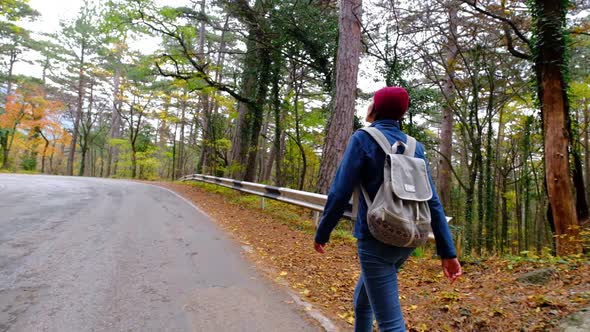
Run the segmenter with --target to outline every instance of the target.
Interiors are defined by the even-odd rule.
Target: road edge
[[[262,271],[266,279],[276,285],[278,285],[286,291],[287,295],[291,297],[294,303],[301,307],[306,316],[321,326],[326,332],[338,332],[341,330],[332,321],[332,320],[325,315],[319,310],[314,308],[312,304],[305,301],[294,292],[286,283],[274,280],[267,275],[268,272],[262,267],[257,264],[254,264],[258,270]],[[138,182],[143,184],[159,188],[169,192],[173,194],[195,209],[195,210],[209,218],[210,220],[215,221],[215,219],[205,212],[192,201],[171,189],[162,186],[154,183]],[[254,253],[250,252],[238,243],[242,251],[254,255]],[[237,241],[234,237],[230,236],[231,241]],[[221,231],[228,233],[222,228],[220,228]]]

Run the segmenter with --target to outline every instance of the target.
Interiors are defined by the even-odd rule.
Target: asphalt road
[[[0,331],[318,331],[318,327],[307,319],[301,308],[293,304],[288,294],[259,274],[253,265],[241,257],[239,245],[230,240],[201,212],[187,202],[163,188],[134,182],[87,178],[14,175],[0,174]]]

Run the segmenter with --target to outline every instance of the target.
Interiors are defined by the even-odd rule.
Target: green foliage
[[[331,91],[334,75],[334,58],[336,53],[338,36],[338,19],[337,12],[298,1],[283,1],[273,0],[273,7],[269,14],[274,34],[277,38],[273,38],[273,44],[278,45],[285,45],[290,52],[304,52],[306,58],[310,59],[323,76],[323,85],[326,90]]]
[[[115,138],[113,138],[109,140],[109,145],[121,148],[125,146],[129,142],[125,139]]]
[[[18,0],[2,0],[0,3],[0,59],[3,66],[12,67],[18,61],[23,60],[24,52],[35,44],[35,41],[31,39],[29,31],[18,25],[19,21],[24,20],[34,20],[39,16],[38,12],[34,10],[29,6],[28,1]],[[0,73],[0,80],[4,83],[14,80],[14,77],[9,77],[4,70],[9,68],[4,68]],[[0,114],[2,114],[4,106],[4,96],[2,96],[2,101],[0,109]],[[0,95],[6,93],[2,88]],[[10,74],[14,76],[14,72]]]
[[[509,268],[512,269],[525,264],[531,263],[554,266],[564,270],[575,268],[580,264],[587,262],[588,258],[581,255],[574,255],[565,257],[555,256],[551,254],[552,250],[553,249],[545,247],[539,255],[527,250],[522,251],[517,255],[507,255],[505,258],[509,265]]]
[[[514,191],[508,191],[503,195],[507,202],[507,207],[509,210],[513,210],[515,208],[516,202],[516,192]]]
[[[425,255],[425,249],[423,247],[419,247],[412,251],[412,252],[411,256],[414,257],[418,257],[418,258],[426,256]]]
[[[137,153],[137,165],[139,169],[139,178],[147,180],[154,180],[159,179],[158,172],[161,162],[157,157],[158,148],[151,146],[145,151]]]
[[[159,12],[162,17],[169,20],[173,20],[177,19],[181,12],[178,8],[176,8],[167,6],[160,9]]]
[[[33,18],[39,17],[40,13],[29,6],[28,0],[2,0],[0,3],[0,18],[4,20],[11,21],[19,21],[23,19],[29,18]]]
[[[0,174],[29,174],[31,175],[38,174],[40,173],[35,170],[33,170],[29,171],[20,169],[14,170],[4,169],[0,169]]]
[[[567,26],[567,11],[571,8],[571,4],[569,0],[555,0],[561,2],[561,7],[562,11],[555,17],[547,17],[542,7],[542,1],[536,0],[527,0],[526,3],[533,19],[531,43],[533,56],[535,63],[540,63],[549,59],[542,59],[541,48],[544,47],[558,49],[563,51],[563,57],[558,64],[561,68],[562,73],[566,90],[570,79],[570,65],[571,51],[570,47],[571,43],[571,38],[569,30]],[[533,77],[535,83],[538,88],[542,83],[536,81],[538,77]],[[536,101],[540,104],[540,100]]]
[[[25,171],[33,171],[36,169],[37,165],[37,159],[35,155],[25,155],[21,160],[21,168]]]
[[[402,128],[409,134],[414,137],[419,141],[424,144],[426,150],[431,150],[438,144],[438,139],[435,137],[430,129],[430,124],[424,120],[438,117],[442,108],[441,98],[442,99],[440,92],[434,89],[424,88],[407,88],[411,102],[407,113],[404,117]],[[422,122],[418,122],[419,119],[423,119]]]

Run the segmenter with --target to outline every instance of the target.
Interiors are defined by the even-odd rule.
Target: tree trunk
[[[501,210],[501,226],[500,251],[503,254],[508,243],[508,223],[509,217],[508,212],[506,192],[506,175],[502,173],[500,183]]]
[[[239,115],[234,130],[234,134],[232,139],[231,164],[230,175],[234,178],[238,178],[242,177],[245,162],[248,149],[250,143],[253,113],[255,111],[249,104],[242,102],[238,102],[238,111]],[[242,76],[241,94],[244,96],[253,96],[256,92],[258,78],[257,67],[257,59],[258,53],[256,50],[256,43],[253,38],[247,40],[246,44],[247,48]],[[254,35],[253,29],[251,29],[250,34]]]
[[[486,185],[485,194],[485,247],[488,254],[492,252],[494,244],[495,233],[496,229],[494,227],[494,221],[496,217],[496,211],[494,207],[495,196],[494,183],[492,176],[492,160],[496,160],[496,152],[492,145],[493,128],[492,125],[492,115],[490,111],[488,114],[488,123],[487,134],[486,149],[487,151],[485,167],[485,187]]]
[[[516,234],[516,239],[518,251],[517,252],[518,254],[524,250],[523,245],[524,241],[523,240],[524,236],[526,236],[523,232],[523,220],[522,193],[522,187],[519,181],[516,181],[514,185],[515,193],[515,215],[517,229]],[[522,172],[517,169],[516,165],[513,165],[513,173],[515,179],[520,179],[522,176]]]
[[[172,180],[176,180],[178,177],[176,172],[177,154],[177,142],[176,137],[178,129],[178,122],[176,122],[173,137],[172,158],[171,176]],[[178,117],[178,112],[177,115]]]
[[[84,88],[84,67],[85,63],[84,60],[85,56],[86,46],[85,40],[83,40],[81,47],[81,56],[79,66],[79,71],[78,92],[76,110],[74,117],[74,125],[68,158],[67,169],[67,175],[73,176],[74,161],[77,142],[78,137],[79,133],[79,128],[80,120],[82,113],[83,102]]]
[[[16,62],[16,54],[14,48],[11,52],[9,60],[9,65],[8,74],[6,78],[7,83],[6,94],[4,101],[4,107],[5,109],[10,95],[12,91],[12,80],[14,65]],[[9,166],[8,161],[9,153],[8,140],[9,132],[0,133],[0,146],[2,149],[3,160],[1,169],[8,169]],[[4,110],[0,110],[0,114],[2,114]]]
[[[182,99],[180,102],[181,113],[180,122],[180,135],[177,154],[178,154],[177,170],[176,173],[179,176],[183,176],[185,171],[186,160],[185,153],[185,127],[186,117],[185,117],[187,105],[187,96],[186,92],[182,95]]]
[[[88,103],[88,109],[86,115],[86,121],[81,121],[82,128],[80,136],[81,159],[80,163],[79,176],[84,176],[86,169],[86,158],[89,147],[90,149],[90,144],[89,140],[91,136],[92,120],[92,108],[94,100],[94,85],[92,82],[90,85],[90,93]]]
[[[6,82],[7,83],[6,90],[6,94],[3,107],[7,106],[9,97],[12,92],[12,80],[13,76],[14,66],[16,62],[16,50],[12,49],[10,54],[8,62],[9,62],[8,75],[7,73]]]
[[[584,131],[583,135],[584,143],[584,154],[585,176],[585,182],[586,186],[590,186],[590,103],[588,97],[585,100],[585,111],[583,111],[584,121]],[[590,201],[590,190],[586,190],[586,197],[587,201]]]
[[[244,179],[245,181],[254,182],[256,181],[256,170],[259,138],[262,127],[264,114],[264,107],[268,92],[268,88],[271,77],[270,69],[271,63],[270,50],[262,47],[258,50],[259,68],[258,72],[259,76],[256,98],[256,106],[252,115],[252,122],[250,142],[247,167]],[[259,36],[261,39],[263,36]]]
[[[587,184],[584,183],[583,168],[581,158],[579,152],[576,147],[572,147],[571,152],[573,159],[574,166],[573,169],[573,181],[576,194],[576,211],[578,219],[581,223],[587,220],[589,216],[589,212],[588,205],[586,198],[586,191],[585,189]]]
[[[531,180],[528,160],[530,153],[530,137],[532,134],[532,129],[533,119],[530,115],[526,120],[523,137],[524,143],[523,141],[522,161],[523,185],[523,212],[524,234],[524,244],[525,250],[528,250],[530,246],[531,231],[530,200],[530,184]]]
[[[352,133],[355,113],[357,80],[361,46],[361,32],[362,0],[343,0],[340,5],[339,24],[339,40],[336,69],[336,91],[333,114],[331,115],[324,145],[317,190],[321,193],[327,193],[331,182],[335,174],[338,164],[344,153],[348,141]]]
[[[569,142],[568,131],[569,109],[567,94],[567,84],[562,71],[565,64],[566,47],[562,29],[566,26],[567,1],[537,0],[533,2],[537,12],[536,23],[538,31],[538,37],[535,67],[540,78],[539,91],[543,121],[547,191],[552,211],[556,232],[556,249],[558,255],[576,254],[581,252],[581,247],[578,241],[579,235],[578,224],[571,182],[568,151]]]
[[[136,178],[137,174],[137,160],[136,153],[135,149],[132,149],[131,161],[132,165],[132,172],[131,176],[134,180]]]
[[[499,158],[504,155],[503,147],[501,143],[504,141],[504,133],[506,125],[504,119],[504,115],[505,111],[502,107],[499,112],[498,133],[497,135],[495,148],[496,154],[496,159],[497,163]],[[500,190],[501,187],[499,166],[494,167],[493,174],[493,178],[496,179],[495,182],[499,194],[496,196],[493,203],[498,205],[496,206],[501,206],[501,197],[497,197],[504,194],[502,190]],[[501,229],[498,218],[494,218],[494,225],[496,237],[495,240],[497,247],[502,243],[501,234],[499,230]]]
[[[10,54],[9,61],[9,65],[8,74],[6,78],[7,84],[5,101],[4,102],[4,106],[5,108],[8,103],[8,99],[10,95],[12,92],[12,82],[14,66],[16,62],[16,51],[17,50],[13,49]]]
[[[209,96],[205,93],[201,93],[201,100],[202,108],[201,112],[202,118],[202,138],[201,151],[196,170],[197,173],[203,173],[203,166],[207,164],[206,158],[208,158],[210,147],[210,136],[209,132],[211,124],[211,115],[209,103]],[[205,21],[202,21],[199,30],[199,53],[196,57],[202,62],[204,61],[205,31]],[[201,5],[201,11],[200,13],[204,18],[206,14],[205,7],[206,9],[206,1],[202,0]],[[221,38],[223,40],[225,32],[223,30]]]
[[[96,174],[97,161],[96,156],[97,154],[96,147],[90,147],[90,158],[89,156],[90,162],[90,167],[91,165],[90,172],[90,176],[95,178]]]
[[[282,141],[283,131],[281,110],[280,89],[279,83],[281,67],[281,55],[277,52],[274,57],[272,92],[274,121],[275,123],[274,143],[273,148],[275,152],[274,156],[275,160],[275,185],[279,187],[282,186],[282,160],[283,158],[281,145]]]
[[[52,144],[51,155],[50,153],[49,160],[49,173],[51,174],[55,174],[53,166],[53,162],[56,146],[56,141],[54,140]]]
[[[49,144],[49,140],[40,132],[42,138],[44,139],[45,143],[42,154],[41,167],[41,173],[45,174],[45,167],[46,155]]]
[[[465,189],[466,198],[465,203],[465,243],[465,253],[470,256],[475,242],[474,238],[474,221],[473,223],[474,211],[473,212],[474,205],[475,187],[477,172],[477,165],[472,165],[476,170],[471,171],[469,185],[469,187]]]
[[[104,145],[100,150],[100,164],[99,173],[99,177],[103,177],[104,167]]]
[[[3,158],[2,169],[8,169],[9,166],[8,161],[9,156],[8,141],[8,136],[6,133],[6,137],[1,138],[6,141],[5,144],[2,144],[2,150]]]
[[[299,95],[301,87],[296,86],[295,89],[294,107],[295,117],[296,142],[299,149],[302,160],[302,169],[300,175],[298,186],[298,190],[303,190],[304,184],[307,168],[307,160],[303,144],[302,144],[300,132],[300,120],[298,102],[299,104]]]
[[[9,165],[8,162],[9,155],[12,148],[12,146],[14,142],[15,133],[19,123],[22,118],[22,114],[18,121],[15,121],[15,122],[12,129],[9,133],[13,133],[11,134],[6,134],[6,144],[3,152],[4,154],[3,164],[2,168],[7,169]],[[10,141],[9,139],[10,136]]]
[[[115,71],[115,75],[113,79],[114,88],[113,89],[113,100],[111,118],[111,123],[109,135],[110,139],[120,138],[121,117],[119,113],[119,110],[121,102],[119,99],[120,87],[121,70],[118,65]],[[112,163],[116,163],[118,154],[118,147],[109,144],[108,157],[106,172],[106,177],[110,177],[112,174],[116,173],[116,165],[114,168]]]
[[[485,202],[484,198],[485,194],[484,187],[484,168],[483,159],[480,152],[477,170],[478,175],[477,188],[477,204],[478,220],[475,237],[475,247],[477,253],[480,257],[482,253],[483,241],[483,234],[485,218]]]
[[[581,226],[583,226],[590,222],[589,215],[590,211],[588,205],[585,188],[590,184],[585,181],[581,155],[581,144],[580,140],[579,126],[572,126],[572,119],[570,119],[568,129],[568,134],[571,139],[570,144],[570,156],[572,157],[573,165],[573,182],[575,191],[576,205],[576,211],[578,220]],[[573,120],[577,123],[581,122],[576,111],[576,118]]]
[[[257,109],[253,115],[253,120],[250,139],[251,145],[248,150],[248,159],[247,163],[246,172],[244,176],[244,181],[255,182],[256,180],[256,173],[257,159],[259,147],[259,138],[262,127],[263,117],[263,111],[260,106],[255,108]]]
[[[265,161],[271,158],[270,153],[267,153],[268,148],[267,144],[268,140],[268,136],[270,121],[269,116],[265,117],[263,128],[261,132],[260,143],[260,151],[258,154],[258,159],[257,163],[258,171],[257,177],[259,182],[264,182],[264,177],[266,173],[266,168],[267,164]]]
[[[206,131],[203,127],[203,132],[208,136],[202,136],[209,141],[203,141],[202,146],[204,155],[199,159],[202,164],[199,168],[199,174],[203,167],[209,169],[211,174],[215,174],[220,171],[218,165],[219,156],[222,155],[218,146],[216,129],[216,125],[213,121],[218,118],[219,103],[216,97],[218,92],[215,90],[212,100],[214,104],[208,103],[205,108],[209,111],[209,118],[206,124]],[[230,14],[225,17],[225,21],[221,35],[215,75],[215,82],[221,82],[223,78],[223,69],[225,60],[226,40],[226,34],[228,30]],[[225,161],[224,168],[228,165],[226,157],[224,157]]]
[[[81,147],[81,153],[80,166],[78,176],[84,176],[86,162],[87,148],[87,144],[85,143],[83,143]]]
[[[455,74],[455,65],[458,51],[456,42],[458,13],[458,6],[449,0],[448,12],[449,10],[449,33],[446,38],[445,51],[446,73],[446,79],[444,83],[442,92],[445,99],[445,103],[442,112],[440,150],[438,178],[438,191],[444,208],[450,211],[451,187],[452,175],[451,171],[452,151],[453,123],[453,111],[452,106],[454,93],[453,82]]]
[[[264,173],[262,174],[261,181],[265,183],[270,183],[270,181],[272,174],[272,168],[274,164],[276,159],[275,154],[276,156],[276,149],[274,143],[274,137],[273,139],[273,143],[270,148],[270,153],[269,151],[268,157],[266,161],[266,165],[264,167]]]
[[[529,154],[529,163],[531,168],[531,172],[534,183],[535,192],[537,197],[535,209],[535,219],[534,226],[535,230],[532,235],[532,239],[534,239],[536,249],[538,254],[541,254],[544,243],[544,236],[547,232],[546,233],[547,223],[543,211],[545,210],[546,202],[546,197],[542,195],[539,186],[540,180],[531,154]]]
[[[213,137],[212,132],[214,130],[212,122],[212,116],[210,108],[209,97],[205,94],[201,94],[202,116],[202,134],[201,151],[199,159],[197,166],[197,173],[203,173],[204,168],[208,164],[207,159],[210,158],[211,152],[210,153],[211,148],[212,138]]]
[[[170,101],[171,101],[170,95],[165,95],[163,103],[163,112],[162,112],[157,131],[158,135],[158,140],[156,144],[158,147],[158,158],[163,161],[167,161],[166,156],[167,145],[170,139],[169,126],[168,122],[169,116]],[[160,177],[167,178],[170,176],[168,167],[162,167],[159,173]]]

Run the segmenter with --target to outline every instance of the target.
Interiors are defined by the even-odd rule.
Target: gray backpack
[[[424,244],[428,239],[431,228],[431,215],[428,203],[433,194],[428,177],[427,166],[423,159],[414,157],[416,145],[416,141],[412,136],[407,135],[407,144],[400,141],[391,146],[387,139],[377,128],[370,127],[360,129],[371,135],[387,155],[384,165],[384,181],[372,202],[365,189],[361,185],[360,188],[368,205],[367,219],[368,227],[373,237],[386,244],[401,247],[417,247]],[[356,188],[353,203],[353,216],[357,218],[359,190]],[[406,147],[403,154],[398,154],[398,149],[402,146]]]

